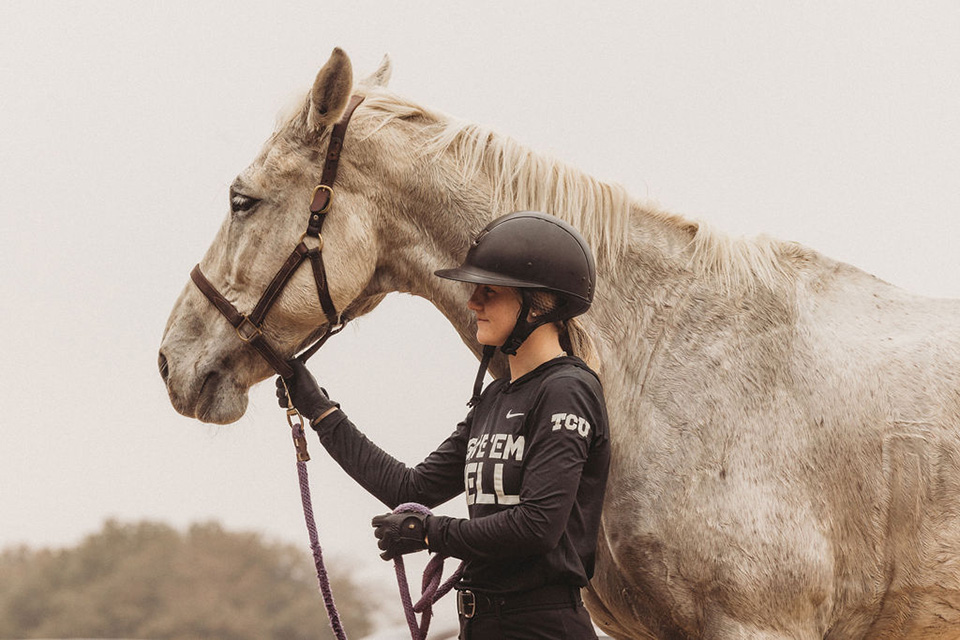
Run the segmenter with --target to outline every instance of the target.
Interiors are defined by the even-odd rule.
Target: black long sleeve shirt
[[[432,508],[465,491],[470,519],[431,516],[426,527],[431,551],[466,560],[462,587],[496,594],[523,591],[550,584],[586,585],[593,572],[597,537],[609,463],[609,442],[606,412],[601,385],[595,373],[576,357],[555,358],[512,382],[502,377],[489,385],[470,414],[440,446],[415,468],[409,468],[370,442],[339,409],[314,425],[325,448],[347,473],[391,509],[404,502],[418,502]]]

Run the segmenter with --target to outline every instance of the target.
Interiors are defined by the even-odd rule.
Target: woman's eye
[[[233,213],[244,212],[248,211],[261,201],[260,200],[237,193],[232,193],[230,199],[231,210]]]

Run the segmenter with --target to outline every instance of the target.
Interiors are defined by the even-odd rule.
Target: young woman
[[[424,549],[465,560],[465,571],[457,587],[462,639],[525,638],[578,639],[597,638],[579,593],[591,577],[609,460],[607,417],[600,380],[587,363],[595,359],[592,343],[575,317],[590,308],[595,287],[595,265],[589,248],[574,228],[548,214],[518,211],[491,222],[473,242],[461,267],[436,272],[438,276],[476,285],[467,307],[477,315],[477,340],[485,347],[469,415],[443,443],[419,465],[410,469],[366,439],[299,362],[290,362],[297,373],[286,382],[294,406],[310,420],[324,447],[349,475],[390,508],[411,501],[433,508],[465,491],[470,519],[461,519],[404,512],[373,518],[383,559]],[[510,377],[496,380],[480,393],[487,365],[498,347],[508,355]],[[277,379],[281,407],[287,404],[284,385]]]

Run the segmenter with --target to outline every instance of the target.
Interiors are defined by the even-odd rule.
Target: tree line
[[[135,638],[155,640],[244,640],[333,638],[317,586],[310,553],[292,545],[267,542],[257,533],[226,531],[217,523],[194,524],[185,533],[159,522],[122,523],[111,520],[75,547],[55,550],[20,547],[0,552],[0,639],[25,638]],[[337,605],[348,634],[359,639],[372,629],[376,598],[366,598],[364,587],[354,582],[347,573],[328,566]]]

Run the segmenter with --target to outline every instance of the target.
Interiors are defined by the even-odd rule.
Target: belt
[[[461,589],[457,591],[457,606],[458,614],[465,618],[471,618],[475,616],[493,612],[503,612],[535,607],[539,605],[557,605],[577,607],[582,604],[579,587],[568,585],[549,585],[528,591],[502,594],[478,592],[467,589]]]

